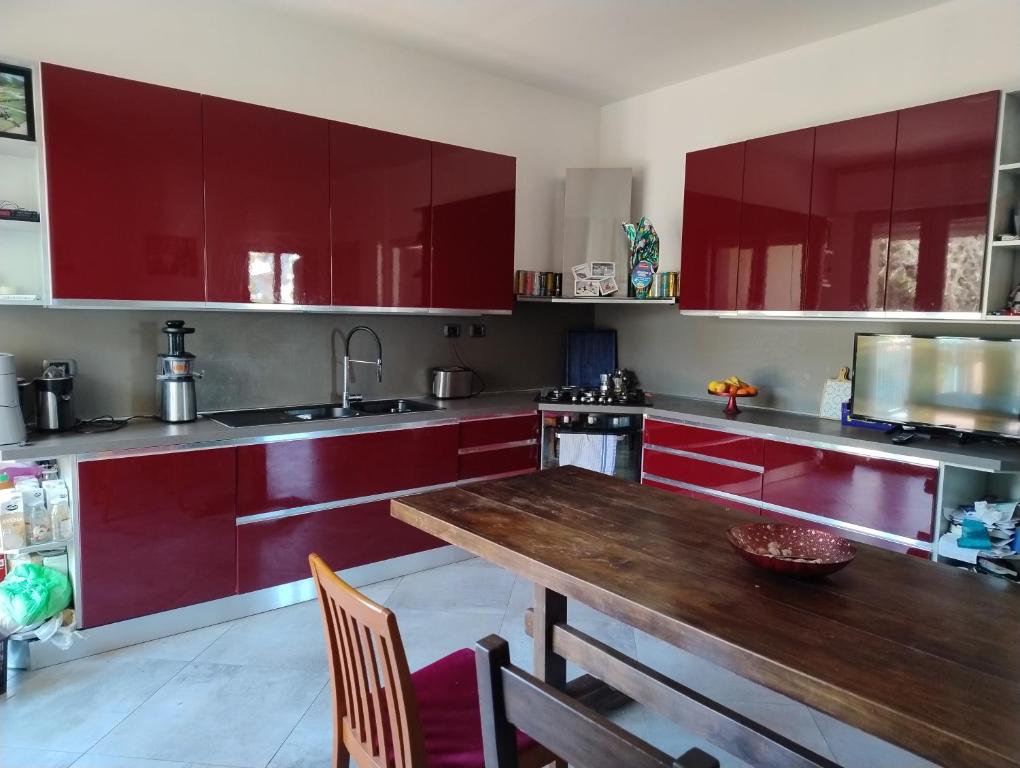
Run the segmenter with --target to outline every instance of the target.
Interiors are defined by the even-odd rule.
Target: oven
[[[636,482],[640,479],[642,448],[643,418],[642,412],[626,412],[595,408],[588,410],[542,410],[541,469],[557,467],[563,463],[577,465]]]

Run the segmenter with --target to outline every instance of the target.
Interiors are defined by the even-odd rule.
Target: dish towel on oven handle
[[[559,466],[573,465],[612,476],[615,469],[618,435],[578,434],[562,432],[558,433],[559,443]]]

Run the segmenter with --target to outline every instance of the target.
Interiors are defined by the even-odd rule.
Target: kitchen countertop
[[[219,445],[239,445],[304,437],[321,437],[400,428],[485,416],[528,412],[535,409],[535,391],[484,394],[470,399],[441,401],[441,410],[397,415],[368,416],[252,427],[231,428],[204,417],[187,424],[173,425],[150,419],[137,420],[118,430],[90,434],[74,432],[55,434],[31,433],[27,445],[0,446],[0,460],[32,460],[67,455],[89,455],[98,453],[130,451],[181,445],[212,447]],[[415,399],[436,402],[433,398],[420,397]]]
[[[139,450],[182,445],[210,447],[218,445],[239,445],[304,437],[321,437],[400,428],[470,418],[520,413],[536,409],[555,411],[593,411],[592,406],[535,404],[536,390],[486,394],[471,399],[442,401],[442,410],[402,415],[365,416],[349,419],[254,427],[230,428],[203,417],[191,424],[171,425],[144,419],[112,432],[87,434],[31,435],[27,445],[0,447],[0,460],[25,460]],[[878,452],[893,457],[934,462],[983,471],[1020,471],[1020,447],[980,441],[962,445],[951,438],[916,439],[908,445],[894,445],[881,431],[843,426],[838,422],[809,415],[742,406],[742,413],[731,419],[723,414],[724,401],[654,394],[651,407],[608,407],[614,413],[635,413],[751,435],[816,444],[821,446]]]

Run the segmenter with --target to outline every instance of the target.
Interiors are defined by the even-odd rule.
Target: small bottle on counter
[[[27,522],[29,534],[29,543],[33,545],[52,541],[53,537],[52,518],[46,506],[44,492],[40,489],[26,489],[22,494],[24,505],[24,515]]]

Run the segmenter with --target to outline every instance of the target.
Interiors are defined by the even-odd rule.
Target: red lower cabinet
[[[916,547],[912,547],[844,528],[824,525],[793,516],[766,510],[760,510],[763,516],[775,522],[807,526],[813,528],[822,530],[837,536],[891,551],[910,555],[924,559],[930,559],[930,553],[926,550]]]
[[[938,481],[938,469],[899,461],[776,441],[765,441],[762,500],[767,503],[924,542],[931,542],[935,499]]]
[[[252,515],[304,506],[453,482],[457,479],[458,425],[450,425],[394,430],[337,437],[287,441],[238,448],[238,516]]]
[[[80,462],[78,472],[81,542],[81,583],[77,600],[83,627],[94,627],[229,596],[235,592],[235,448],[189,451]]]
[[[645,473],[709,489],[747,497],[753,499],[760,499],[761,495],[762,476],[760,472],[661,451],[650,448],[645,448],[643,469]]]
[[[743,504],[715,496],[655,481],[647,478],[642,478],[642,485],[656,488],[670,492],[674,494],[707,502],[726,508],[740,511],[755,515],[761,513],[759,508],[750,504]]]
[[[313,552],[319,555],[336,571],[444,546],[444,542],[391,517],[389,500],[369,503],[237,526],[237,592],[243,593],[304,579],[310,576],[308,557]]]
[[[538,444],[532,444],[507,448],[462,453],[459,457],[458,479],[479,478],[510,473],[534,471],[538,470]]]

